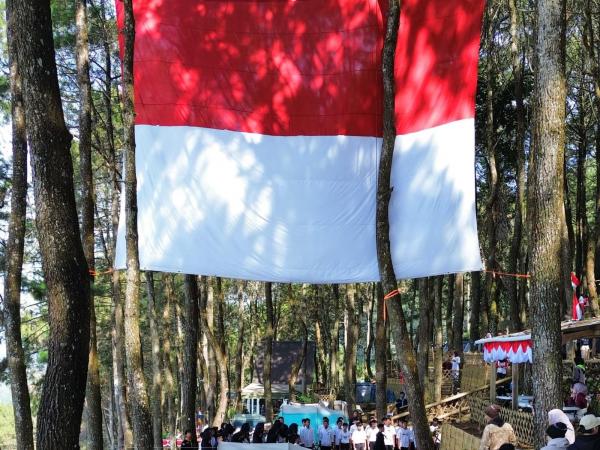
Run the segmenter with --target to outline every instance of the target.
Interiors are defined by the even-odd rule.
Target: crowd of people
[[[600,418],[592,414],[586,414],[580,419],[576,430],[567,415],[560,409],[553,409],[548,414],[548,426],[546,430],[547,440],[547,445],[539,450],[600,450]],[[488,423],[484,429],[479,450],[514,450],[518,442],[512,426],[500,417],[500,407],[496,405],[491,405],[484,411]]]
[[[187,430],[181,448],[195,448],[205,450],[215,450],[221,442],[256,443],[289,443],[296,444],[308,449],[333,450],[415,450],[415,440],[413,431],[404,417],[393,422],[389,415],[379,422],[375,417],[370,417],[367,423],[364,423],[359,411],[355,411],[349,422],[345,422],[341,416],[337,419],[335,425],[331,425],[329,418],[325,417],[315,430],[309,418],[304,418],[300,427],[297,423],[285,424],[282,416],[268,426],[263,422],[259,422],[252,431],[250,424],[246,423],[236,430],[230,423],[224,423],[221,428],[213,427],[207,427],[200,433],[199,444],[194,444],[193,440],[192,431]],[[441,439],[440,422],[435,418],[430,428],[436,448],[440,447]]]

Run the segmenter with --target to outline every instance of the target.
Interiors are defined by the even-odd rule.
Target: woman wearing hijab
[[[573,426],[566,414],[562,410],[558,409],[554,409],[548,412],[548,419],[549,425],[554,425],[558,423],[562,423],[566,426],[567,430],[565,437],[569,442],[569,444],[573,444],[575,440],[575,434]]]

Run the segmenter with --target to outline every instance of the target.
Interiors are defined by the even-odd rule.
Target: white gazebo
[[[531,339],[531,330],[524,331],[476,340],[474,344],[483,345],[483,357],[486,362],[493,364],[498,361],[507,360],[512,364],[533,363],[533,349]],[[566,344],[576,339],[583,338],[587,338],[600,337],[600,318],[594,318],[577,321],[565,321],[561,322],[562,343]],[[518,374],[519,370],[512,370],[512,406],[514,410],[518,408],[518,390],[519,385]],[[490,376],[490,401],[495,403],[496,397],[496,370],[493,366]]]

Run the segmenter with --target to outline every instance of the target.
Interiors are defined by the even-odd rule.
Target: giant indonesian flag
[[[382,130],[381,52],[387,0],[134,0],[136,31],[134,67],[135,88],[140,264],[142,269],[285,282],[354,282],[379,280],[375,236],[376,191]],[[398,279],[482,269],[475,220],[474,159],[474,106],[480,26],[484,0],[403,0],[395,64],[397,133],[392,173],[393,190],[389,213],[392,256]],[[116,267],[125,267],[124,229],[119,232]],[[123,22],[122,3],[117,0],[119,26]]]

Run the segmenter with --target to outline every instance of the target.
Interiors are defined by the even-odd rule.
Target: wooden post
[[[575,350],[574,341],[571,340],[566,343],[566,359],[570,361],[573,361],[575,356]]]
[[[491,363],[490,364],[490,384],[489,399],[491,404],[495,404],[496,402],[496,368],[494,362],[493,362]]]
[[[519,370],[520,364],[513,364],[511,369],[512,373],[512,410],[518,410],[519,404],[518,406],[519,386]]]

